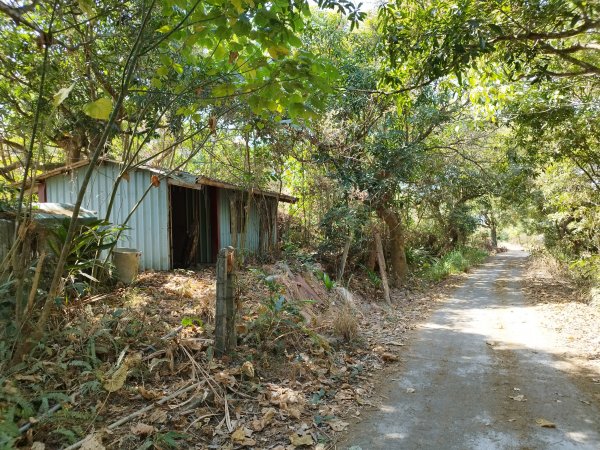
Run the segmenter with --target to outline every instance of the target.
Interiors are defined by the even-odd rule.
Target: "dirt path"
[[[554,335],[540,325],[539,312],[524,303],[519,283],[526,254],[518,250],[511,250],[492,259],[486,264],[473,272],[464,285],[423,325],[413,333],[410,346],[404,357],[403,369],[385,387],[383,405],[351,430],[340,448],[390,449],[600,449],[600,392],[599,375],[584,373],[563,357]]]

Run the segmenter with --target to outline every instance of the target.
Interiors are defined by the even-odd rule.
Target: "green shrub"
[[[3,182],[0,182],[0,211],[13,211],[17,208],[17,204],[18,190]]]
[[[108,273],[101,260],[101,252],[116,246],[118,234],[127,228],[123,226],[116,226],[104,220],[94,220],[94,221],[81,225],[71,242],[71,248],[65,266],[65,290],[68,297],[79,297],[90,292],[91,286],[90,282],[99,282],[98,277],[104,280],[108,278]],[[49,247],[57,259],[60,255],[68,233],[69,221],[65,220],[58,226],[50,230],[52,236],[48,241]]]
[[[315,271],[315,276],[324,283],[325,288],[329,291],[331,291],[336,285],[336,284],[327,273],[319,271],[317,271],[316,273]]]
[[[458,247],[444,255],[430,264],[424,265],[419,274],[425,279],[432,281],[438,281],[443,279],[452,274],[460,273],[465,271],[471,266],[479,264],[484,261],[488,255],[485,251],[471,247]]]
[[[431,265],[435,263],[436,259],[434,255],[429,249],[422,247],[407,247],[405,252],[406,256],[407,264],[412,267],[426,267]]]
[[[368,278],[371,283],[374,287],[378,288],[381,286],[382,282],[381,278],[377,275],[377,273],[370,269],[366,267],[364,267]]]

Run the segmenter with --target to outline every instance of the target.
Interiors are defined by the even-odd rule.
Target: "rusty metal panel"
[[[250,208],[250,213],[249,220],[247,224],[248,227],[246,231],[246,242],[245,247],[249,252],[254,253],[259,252],[260,246],[260,218],[256,202],[256,198],[253,198]]]
[[[230,200],[237,192],[220,188],[219,195],[219,218],[220,246],[225,247],[231,245],[232,241],[231,219]],[[252,253],[258,253],[260,249],[260,216],[257,204],[256,196],[252,201],[249,213],[249,218],[245,235],[246,240],[244,247],[245,251]],[[242,243],[242,233],[237,233],[238,249]],[[244,205],[246,204],[246,200],[244,200]]]
[[[219,205],[218,210],[219,218],[218,216],[219,232],[219,246],[223,248],[231,245],[232,240],[230,230],[230,206],[229,202],[230,196],[230,191],[223,189],[218,189],[218,197]]]
[[[138,249],[142,252],[140,263],[141,269],[169,270],[170,266],[170,258],[168,226],[169,211],[168,206],[168,183],[163,180],[158,187],[151,187],[147,194],[126,225],[131,229],[124,231],[118,245]],[[150,177],[153,173],[145,169],[138,169],[129,171],[129,181],[121,180],[109,220],[115,224],[122,224],[136,204],[151,185]],[[95,168],[81,207],[98,212],[98,217],[103,219],[106,215],[107,209],[114,183],[120,171],[118,164],[106,163]],[[80,181],[88,167],[80,167],[71,172],[50,177],[46,181],[47,201],[52,202],[74,203],[81,185]]]
[[[273,251],[277,242],[277,214],[278,200],[272,197],[261,196],[257,198],[256,206],[258,211],[260,228],[259,233],[259,252],[264,254]]]

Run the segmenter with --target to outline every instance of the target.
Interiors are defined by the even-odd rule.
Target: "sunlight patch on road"
[[[383,412],[389,413],[393,413],[397,411],[395,407],[388,405],[381,405],[379,409]]]
[[[406,435],[407,434],[394,432],[395,433],[388,433],[385,435],[386,439],[400,440],[406,438]]]

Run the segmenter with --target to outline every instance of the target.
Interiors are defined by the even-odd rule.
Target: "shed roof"
[[[156,174],[165,178],[172,184],[190,188],[199,188],[202,186],[212,186],[224,189],[235,190],[249,192],[253,194],[267,196],[275,198],[282,202],[295,203],[298,199],[292,196],[275,192],[253,188],[247,188],[227,182],[201,175],[199,176],[183,171],[164,169],[147,165],[139,164],[131,167],[131,169],[144,170]],[[72,164],[63,166],[46,172],[37,176],[35,180],[40,181],[89,165],[89,160],[83,160]],[[124,163],[109,159],[100,159],[98,165],[105,163],[121,165]]]
[[[66,203],[56,203],[46,202],[42,203],[34,202],[31,205],[31,217],[33,221],[44,224],[50,224],[71,218],[73,214],[74,205]],[[82,208],[79,209],[78,220],[83,223],[88,223],[97,219],[97,212]],[[6,211],[2,213],[10,219],[14,219],[15,214],[14,211]]]
[[[74,205],[65,203],[52,203],[48,202],[44,203],[40,203],[34,202],[33,204],[32,215],[34,220],[42,222],[68,219],[72,218],[73,214]],[[89,210],[80,207],[77,219],[83,222],[93,221],[97,219],[97,212]]]

